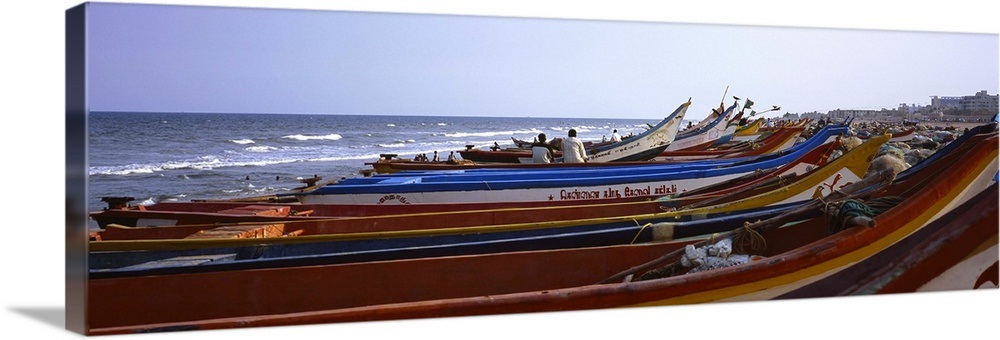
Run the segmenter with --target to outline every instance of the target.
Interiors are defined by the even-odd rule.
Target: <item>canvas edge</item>
[[[87,260],[86,256],[87,238],[86,232],[87,218],[87,141],[86,58],[86,10],[89,3],[83,3],[65,11],[65,66],[66,70],[65,109],[66,128],[65,133],[66,161],[65,252],[65,329],[82,334],[86,334],[86,302]]]

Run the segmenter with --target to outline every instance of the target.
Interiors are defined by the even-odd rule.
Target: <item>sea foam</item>
[[[278,148],[269,146],[254,146],[252,147],[247,147],[246,150],[252,152],[265,152],[274,151],[278,150]]]
[[[332,134],[321,136],[313,136],[297,134],[295,135],[284,136],[281,138],[292,139],[301,141],[310,140],[339,140],[343,137],[338,134]]]
[[[394,143],[392,144],[376,144],[376,146],[386,148],[399,148],[407,146],[403,143]]]

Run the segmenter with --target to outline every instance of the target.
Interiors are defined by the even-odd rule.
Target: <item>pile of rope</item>
[[[848,228],[848,220],[854,217],[860,216],[872,218],[894,207],[903,201],[903,197],[893,196],[885,196],[864,201],[859,199],[851,199],[829,204],[826,208],[828,234],[833,234]]]

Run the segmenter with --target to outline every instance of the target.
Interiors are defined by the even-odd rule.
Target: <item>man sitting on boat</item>
[[[617,129],[614,129],[612,134],[611,141],[612,143],[616,143],[621,141],[622,139],[621,135],[618,133]]]
[[[562,145],[563,159],[565,163],[583,163],[589,158],[584,147],[582,142],[576,137],[578,132],[574,129],[570,129],[568,132],[568,138],[563,140]]]
[[[546,136],[544,133],[540,133],[537,138],[537,141],[531,144],[532,156],[533,163],[551,163],[553,159],[553,152],[552,148],[546,141]]]

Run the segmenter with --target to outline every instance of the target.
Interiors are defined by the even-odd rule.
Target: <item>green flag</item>
[[[753,103],[750,99],[747,99],[745,104],[744,108],[752,108],[750,107],[754,104]]]

